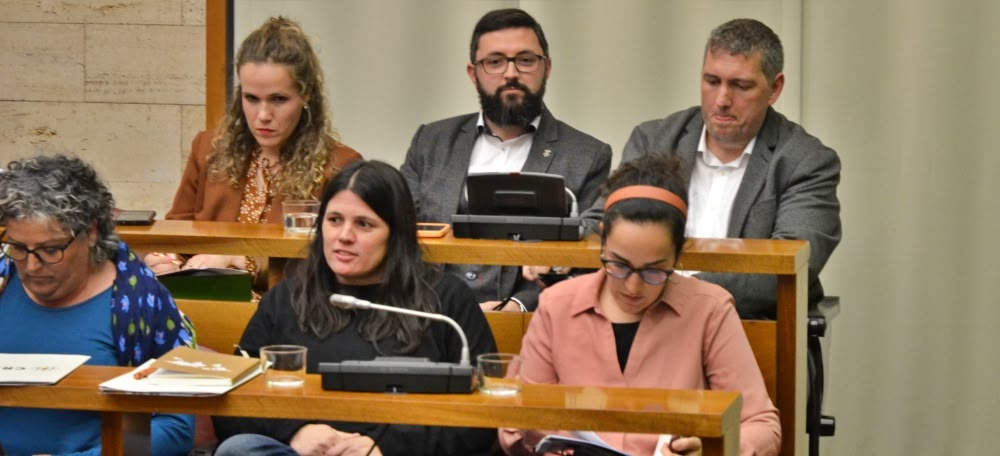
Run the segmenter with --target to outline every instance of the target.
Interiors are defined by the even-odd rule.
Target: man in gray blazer
[[[809,302],[812,309],[825,295],[817,277],[841,238],[840,205],[836,193],[840,177],[840,161],[835,151],[770,107],[780,95],[784,83],[782,46],[778,37],[769,27],[755,20],[736,19],[713,29],[706,46],[701,81],[701,105],[675,113],[663,119],[644,122],[634,129],[623,151],[622,162],[650,153],[677,154],[690,169],[689,192],[689,216],[686,229],[687,237],[730,238],[796,239],[809,241],[811,248],[809,266]],[[775,317],[777,279],[772,275],[726,274],[702,272],[698,277],[721,285],[734,295],[740,316],[745,319]],[[603,207],[603,198],[587,213],[588,217],[597,215]]]
[[[447,222],[453,214],[467,212],[465,181],[466,174],[478,172],[538,172],[562,175],[568,188],[573,191],[581,208],[590,207],[599,195],[599,188],[609,175],[611,156],[610,146],[555,119],[543,104],[545,87],[552,63],[548,53],[548,45],[540,25],[527,13],[518,9],[503,9],[489,12],[480,19],[473,32],[467,74],[479,94],[481,112],[450,118],[418,127],[401,169],[413,193],[419,216],[423,221]],[[533,310],[537,303],[538,286],[531,280],[520,280],[519,268],[478,265],[449,265],[447,269],[465,279],[475,292],[484,309],[496,308],[505,298],[512,297],[503,310]]]

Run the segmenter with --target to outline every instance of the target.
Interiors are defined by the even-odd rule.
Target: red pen
[[[151,366],[147,368],[137,372],[133,374],[134,379],[142,379],[146,377],[157,369],[156,367]]]

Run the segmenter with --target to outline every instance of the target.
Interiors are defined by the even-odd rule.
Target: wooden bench
[[[177,305],[195,323],[197,340],[200,345],[221,352],[232,352],[233,346],[239,342],[245,327],[256,308],[254,304],[247,302],[192,300],[177,299]],[[776,326],[773,321],[743,321],[743,326],[760,368],[770,397],[775,398],[777,366],[775,356]],[[496,341],[499,352],[519,354],[523,336],[531,319],[532,313],[498,312],[486,312],[487,319]]]

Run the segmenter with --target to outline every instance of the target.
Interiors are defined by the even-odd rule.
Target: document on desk
[[[553,434],[545,437],[536,445],[535,450],[536,454],[553,453],[571,449],[574,456],[632,456],[628,453],[625,453],[610,446],[594,433],[589,431],[572,431],[573,437]]]
[[[86,362],[91,357],[86,355],[52,354],[16,354],[0,353],[0,386],[29,385],[50,385],[58,383],[61,379]]]
[[[251,374],[243,377],[237,382],[231,385],[202,385],[180,384],[158,384],[150,382],[147,374],[156,359],[151,359],[140,366],[126,373],[100,384],[99,388],[101,392],[116,394],[130,394],[193,397],[223,395],[245,383],[260,374],[259,366]]]

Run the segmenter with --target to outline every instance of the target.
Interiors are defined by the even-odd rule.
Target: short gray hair
[[[10,162],[5,172],[0,173],[0,225],[6,226],[10,220],[32,220],[55,221],[76,235],[84,233],[94,224],[97,228],[97,244],[90,249],[91,263],[98,264],[113,258],[118,249],[120,240],[114,229],[112,214],[114,203],[112,194],[91,166],[78,158],[57,155],[53,156],[40,156]]]
[[[705,53],[723,50],[731,54],[749,56],[757,52],[761,53],[761,65],[763,73],[769,82],[773,82],[776,77],[783,69],[783,48],[779,37],[766,25],[759,21],[752,19],[733,19],[719,26],[712,31],[706,44]]]

